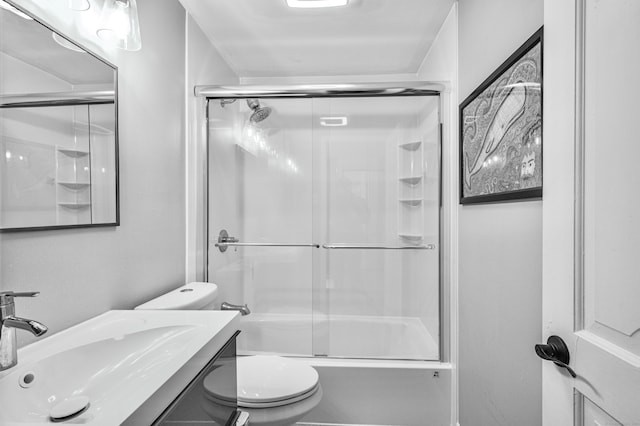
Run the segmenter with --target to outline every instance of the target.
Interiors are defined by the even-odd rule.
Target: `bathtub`
[[[353,425],[451,426],[451,365],[446,363],[413,361],[336,360],[313,358],[301,358],[318,370],[323,391],[323,397],[319,405],[298,422],[298,426]]]
[[[325,321],[316,320],[314,325],[311,315],[289,314],[264,314],[256,313],[242,318],[241,323],[242,332],[238,339],[238,350],[241,355],[272,353],[290,356],[310,356],[314,354],[327,355],[333,357],[367,359],[417,360],[439,360],[439,346],[437,341],[418,318],[336,315]]]
[[[314,367],[319,373],[323,394],[322,402],[295,425],[304,426],[365,425],[440,426],[450,425],[451,407],[451,364],[435,361],[413,360],[397,360],[405,356],[438,359],[438,344],[418,319],[398,317],[394,318],[343,316],[332,317],[325,337],[316,337],[316,350],[323,345],[329,345],[331,357],[308,356],[313,353],[312,330],[313,325],[310,316],[279,314],[252,314],[243,318],[238,344],[238,355],[246,355],[270,353],[291,356]]]

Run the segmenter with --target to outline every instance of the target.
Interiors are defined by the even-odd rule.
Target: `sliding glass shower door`
[[[244,318],[239,343],[239,353],[275,353],[283,355],[381,359],[439,360],[440,307],[439,239],[440,220],[439,97],[424,96],[402,97],[333,98],[297,99],[209,100],[209,280],[220,287],[220,301],[248,304],[252,313]]]
[[[302,356],[312,356],[312,258],[314,253],[311,216],[313,210],[311,100],[269,102],[272,113],[260,123],[249,120],[254,112],[244,100],[228,103],[217,100],[209,100],[209,281],[219,285],[219,300],[235,304],[247,304],[253,313],[243,318],[243,328],[237,344],[240,353],[277,353]],[[223,230],[233,244],[220,245]]]

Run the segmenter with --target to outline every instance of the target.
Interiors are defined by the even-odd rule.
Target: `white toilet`
[[[219,384],[229,382],[221,377],[235,373],[222,367],[211,372],[204,380],[205,397],[211,402],[211,406],[204,408],[214,418],[217,412],[216,406],[233,406],[237,397],[237,406],[250,413],[250,424],[264,426],[281,426],[290,425],[301,418],[319,403],[322,395],[318,374],[314,368],[298,361],[278,356],[259,356],[237,357],[237,395],[230,395],[231,390]],[[213,309],[218,293],[216,284],[193,282],[156,298],[135,308],[139,310],[200,310]]]

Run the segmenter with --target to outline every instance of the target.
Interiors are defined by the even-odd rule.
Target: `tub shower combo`
[[[218,284],[220,301],[249,306],[251,314],[242,316],[242,332],[238,338],[238,355],[274,354],[301,358],[320,369],[335,366],[375,369],[380,366],[409,373],[417,368],[431,378],[435,369],[442,370],[441,193],[441,85],[415,82],[395,84],[312,85],[300,86],[198,86],[195,94],[207,98],[207,214],[206,280]],[[448,402],[448,383],[437,391]],[[347,369],[339,375],[349,377]]]

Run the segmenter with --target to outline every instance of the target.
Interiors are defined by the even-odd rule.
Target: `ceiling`
[[[6,54],[46,72],[72,85],[88,85],[107,84],[112,85],[114,80],[114,69],[95,57],[85,52],[79,52],[62,47],[54,41],[51,30],[35,20],[24,19],[5,9],[0,9],[0,52]]]
[[[287,7],[285,0],[180,0],[235,72],[241,77],[341,76],[348,75],[412,74],[417,72],[455,0],[353,0],[345,7],[318,9],[295,9]]]

